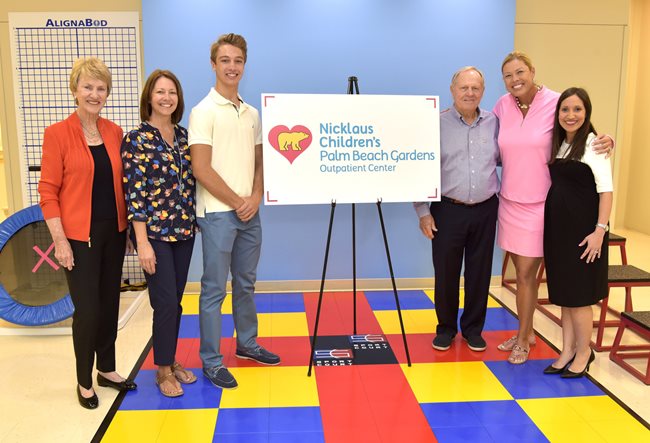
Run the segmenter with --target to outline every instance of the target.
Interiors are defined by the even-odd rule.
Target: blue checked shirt
[[[472,124],[468,125],[456,109],[452,107],[440,113],[441,195],[456,200],[469,204],[482,202],[488,199],[499,191],[499,182],[496,169],[499,158],[499,151],[497,142],[499,125],[498,120],[493,113],[479,108],[479,114],[477,118]],[[414,206],[419,217],[429,214],[429,204],[425,202],[417,202]]]

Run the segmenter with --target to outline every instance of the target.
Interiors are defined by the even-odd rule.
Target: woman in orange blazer
[[[43,215],[55,244],[55,257],[65,270],[71,297],[75,307],[72,327],[78,385],[77,396],[80,405],[91,410],[98,406],[98,398],[93,388],[92,374],[94,359],[97,354],[97,381],[99,385],[121,390],[136,389],[136,384],[115,372],[115,345],[119,305],[120,281],[126,244],[126,208],[122,185],[123,174],[120,149],[123,132],[118,125],[99,116],[111,89],[111,73],[103,62],[96,58],[84,58],[74,62],[70,78],[70,88],[78,109],[65,119],[46,128],[44,135],[40,182],[38,187]]]

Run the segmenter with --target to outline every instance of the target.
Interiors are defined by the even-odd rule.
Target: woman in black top
[[[545,374],[560,374],[566,378],[581,377],[586,373],[595,357],[590,347],[593,315],[591,306],[608,295],[608,221],[612,205],[612,182],[610,162],[605,156],[598,155],[593,151],[592,144],[596,137],[596,132],[590,121],[592,106],[587,92],[580,88],[569,88],[560,95],[556,109],[551,157],[549,168],[552,183],[545,203],[544,249],[549,297],[551,303],[562,307],[562,324],[563,342],[561,356],[544,370]]]

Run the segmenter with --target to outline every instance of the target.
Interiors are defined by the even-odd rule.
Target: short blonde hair
[[[522,62],[533,72],[534,68],[531,58],[523,52],[519,51],[513,51],[506,56],[502,63],[502,67],[501,68],[503,73],[504,66],[508,63],[514,60],[519,60]]]
[[[70,76],[70,91],[74,94],[77,90],[79,79],[83,76],[87,76],[97,80],[103,81],[107,86],[107,95],[110,95],[112,84],[112,76],[106,64],[100,59],[95,57],[78,58],[73,64]]]
[[[244,64],[247,60],[247,43],[244,37],[240,35],[232,33],[228,33],[220,36],[216,42],[211,45],[210,53],[210,57],[212,62],[216,63],[216,58],[217,52],[220,46],[227,45],[231,45],[239,49],[243,52]]]

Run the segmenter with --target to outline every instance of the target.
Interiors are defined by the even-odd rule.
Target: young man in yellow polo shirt
[[[193,171],[197,181],[197,220],[201,229],[203,253],[203,275],[201,281],[200,308],[200,355],[203,365],[203,373],[215,386],[228,389],[236,388],[238,383],[222,362],[223,356],[220,352],[221,326],[221,307],[225,297],[228,274],[232,273],[232,297],[233,317],[237,335],[236,357],[253,360],[263,364],[278,365],[281,358],[256,344],[258,325],[254,297],[257,267],[260,255],[262,234],[258,211],[263,194],[262,153],[262,131],[258,110],[244,102],[237,92],[243,74],[247,55],[247,44],[242,36],[233,33],[223,35],[211,46],[211,66],[216,75],[216,85],[202,101],[192,109],[189,121],[189,139]]]

